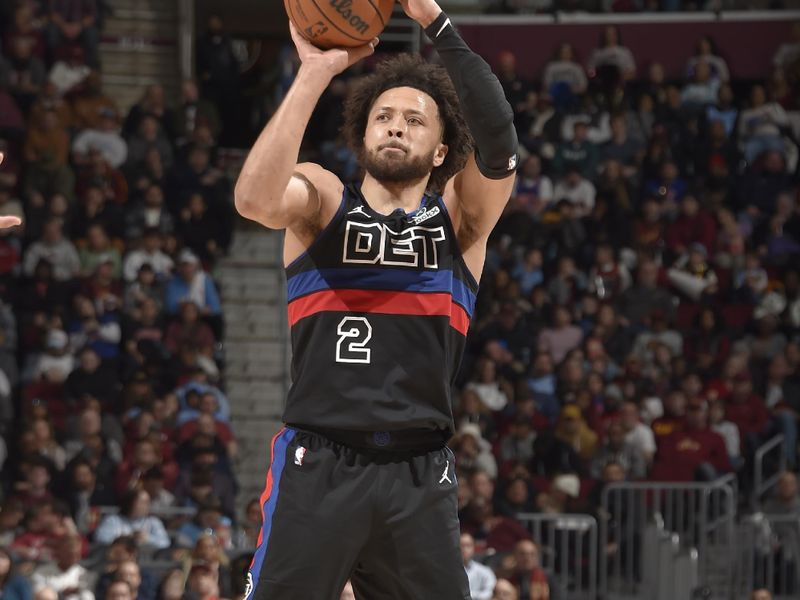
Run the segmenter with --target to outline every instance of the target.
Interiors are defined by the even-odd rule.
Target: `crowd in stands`
[[[709,481],[733,472],[743,499],[752,491],[754,451],[776,434],[782,434],[788,470],[765,508],[784,515],[798,513],[797,434],[800,400],[800,218],[797,190],[797,83],[794,77],[798,43],[776,44],[774,70],[762,81],[730,81],[730,69],[709,38],[686,43],[686,78],[668,81],[660,64],[640,65],[612,26],[607,28],[600,49],[582,59],[565,43],[536,80],[517,73],[512,53],[500,56],[495,67],[512,105],[524,152],[514,194],[491,240],[459,387],[454,448],[460,475],[460,514],[467,547],[502,558],[491,561],[499,578],[511,583],[516,592],[487,591],[476,598],[544,598],[531,588],[548,584],[544,573],[528,568],[529,532],[513,518],[520,512],[599,514],[602,487],[617,481]]]
[[[619,0],[473,0],[474,5],[489,14],[537,14],[559,12],[625,13],[648,12],[686,12],[732,10],[771,10],[797,8],[791,0]]]
[[[217,166],[218,140],[225,125],[214,103],[203,96],[217,84],[213,76],[182,83],[180,100],[169,103],[160,84],[148,85],[139,101],[125,113],[105,91],[98,45],[106,3],[94,0],[0,1],[0,185],[0,214],[22,216],[23,224],[0,234],[0,598],[18,600],[154,599],[232,597],[242,595],[246,571],[261,523],[258,502],[238,516],[233,465],[238,451],[224,385],[222,339],[224,324],[213,269],[232,241],[233,217],[230,180]]]

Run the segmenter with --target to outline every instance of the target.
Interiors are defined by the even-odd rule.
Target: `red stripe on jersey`
[[[288,318],[290,326],[305,318],[320,312],[347,312],[422,316],[448,316],[452,327],[466,336],[469,325],[469,318],[463,308],[453,302],[450,293],[425,293],[373,290],[338,289],[339,290],[322,290],[294,300],[288,304]]]
[[[270,446],[270,464],[267,473],[265,487],[260,498],[260,504],[263,514],[264,506],[269,499],[270,498],[273,486],[273,478],[272,469],[275,459],[274,450],[276,441],[285,430],[285,428],[281,428],[281,430],[272,438]],[[260,546],[262,542],[263,530],[263,526],[259,531],[257,546]]]

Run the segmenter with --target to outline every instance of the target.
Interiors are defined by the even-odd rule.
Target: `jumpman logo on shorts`
[[[449,459],[446,464],[446,466],[441,478],[439,481],[440,485],[441,484],[445,482],[452,484],[452,482],[449,477],[448,473],[449,469]]]

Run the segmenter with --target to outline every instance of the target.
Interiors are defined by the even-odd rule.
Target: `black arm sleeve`
[[[463,114],[476,145],[476,162],[482,174],[488,178],[495,179],[505,178],[515,170],[518,162],[518,140],[513,121],[514,117],[512,109],[497,78],[487,63],[470,49],[452,25],[446,14],[442,12],[430,26],[425,29],[452,81],[460,101]]]

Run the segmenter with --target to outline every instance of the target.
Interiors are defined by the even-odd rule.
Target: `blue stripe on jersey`
[[[274,443],[271,469],[272,473],[272,486],[268,497],[262,508],[262,514],[263,520],[261,542],[255,552],[249,572],[253,585],[249,597],[253,593],[259,582],[261,570],[269,542],[272,522],[279,496],[281,476],[285,466],[287,449],[296,434],[295,430],[287,428],[277,438]]]
[[[321,290],[334,289],[367,289],[451,294],[453,301],[462,306],[471,318],[475,305],[476,297],[466,284],[453,276],[453,270],[422,271],[406,269],[372,268],[350,267],[313,270],[300,273],[289,278],[287,284],[288,299],[290,302],[296,298]]]

